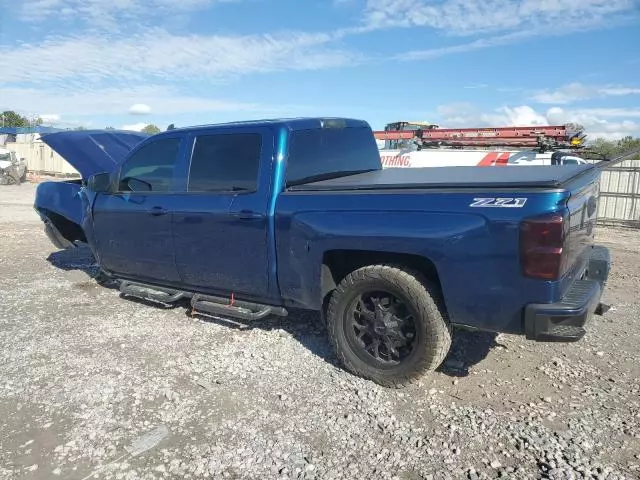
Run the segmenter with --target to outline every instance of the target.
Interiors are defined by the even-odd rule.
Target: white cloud
[[[44,123],[56,123],[60,121],[61,117],[59,114],[40,114],[39,117]]]
[[[608,86],[585,85],[581,83],[575,82],[563,86],[554,90],[543,90],[535,94],[532,98],[538,103],[551,104],[567,104],[582,100],[586,100],[596,98],[602,98],[610,96],[617,96],[640,95],[640,87],[629,87],[612,85]]]
[[[150,124],[142,122],[140,123],[139,123],[124,125],[120,128],[123,130],[140,131]]]
[[[147,105],[145,104],[137,103],[132,105],[131,105],[128,110],[130,114],[135,115],[143,115],[148,114],[151,112],[151,108]]]
[[[441,120],[437,122],[442,128],[453,128],[457,127],[461,128],[479,126],[490,126],[492,123],[491,114],[481,113],[472,103],[460,102],[438,106],[436,114]]]
[[[538,113],[530,107],[525,105],[512,107],[506,106],[501,107],[489,112],[484,112],[480,110],[472,104],[468,103],[456,103],[439,106],[437,110],[438,116],[443,119],[440,123],[443,128],[449,127],[453,128],[501,126],[513,126],[546,125],[548,124],[546,117]]]
[[[43,125],[55,127],[60,128],[74,128],[79,126],[88,127],[93,123],[90,120],[83,122],[73,119],[67,118],[59,114],[51,114],[43,113],[45,114],[34,115],[34,117],[39,117],[43,121]],[[12,109],[18,111],[20,110]]]
[[[633,117],[640,117],[640,109],[636,110],[628,109],[588,109],[566,110],[559,107],[553,107],[547,111],[546,115],[550,123],[557,124],[562,124],[568,122],[575,122],[583,125],[588,136],[592,140],[596,138],[604,138],[610,140],[616,140],[629,135],[634,136],[640,136],[640,123],[629,119]]]
[[[528,105],[514,106],[503,106],[488,112],[481,110],[469,103],[458,103],[438,106],[437,113],[442,127],[477,127],[500,126],[526,126],[561,125],[565,123],[574,122],[583,125],[590,141],[599,138],[616,140],[629,135],[634,136],[640,136],[640,123],[633,119],[640,118],[640,109],[624,108],[565,109],[558,107],[553,107],[544,112],[540,112]]]
[[[504,116],[507,125],[521,126],[536,125],[534,126],[549,125],[548,120],[544,115],[537,112],[532,107],[525,105],[512,107],[505,106],[498,108],[497,111],[498,115]]]
[[[95,26],[118,28],[121,21],[126,20],[135,20],[139,21],[143,16],[146,20],[150,17],[176,13],[177,12],[208,8],[216,4],[225,3],[231,3],[240,0],[182,0],[178,1],[172,0],[22,0],[19,12],[23,20],[30,21],[39,21],[51,17],[55,17],[57,21],[83,21]]]
[[[435,3],[430,0],[368,0],[365,16],[365,26],[355,31],[364,32],[387,28],[399,28],[422,27],[440,31],[450,36],[485,36],[465,43],[406,51],[398,54],[393,58],[405,61],[428,60],[440,57],[513,44],[537,37],[557,37],[596,29],[611,28],[628,24],[637,24],[640,20],[640,10],[636,0],[446,0]]]
[[[503,46],[512,45],[538,37],[559,37],[578,32],[582,33],[595,29],[610,28],[629,23],[637,23],[640,19],[639,13],[630,13],[625,16],[618,16],[605,19],[598,16],[586,16],[582,18],[575,19],[570,22],[565,19],[559,19],[555,24],[551,22],[547,24],[541,23],[528,28],[524,26],[507,33],[484,37],[465,43],[441,47],[412,50],[398,54],[393,58],[404,61],[428,60],[450,55]]]
[[[538,29],[596,20],[605,23],[607,16],[626,12],[633,12],[637,5],[635,0],[447,0],[436,2],[429,0],[368,0],[365,12],[365,25],[373,29],[380,28],[424,26],[458,35]]]
[[[127,83],[145,81],[150,77],[174,82],[202,78],[212,81],[242,75],[287,70],[314,70],[355,64],[359,56],[342,50],[327,48],[326,44],[333,38],[327,34],[287,33],[276,35],[223,36],[219,35],[173,35],[162,29],[146,29],[137,34],[117,35],[98,33],[49,38],[39,43],[25,43],[12,47],[6,46],[0,47],[0,65],[12,72],[12,82],[36,82],[49,85],[57,82],[77,89],[86,87],[87,83],[97,83],[105,81]]]
[[[590,115],[606,118],[640,118],[640,108],[581,108],[583,109],[572,110],[581,114]]]
[[[72,91],[62,88],[53,88],[45,89],[18,87],[3,87],[0,108],[24,111],[54,111],[65,117],[73,117],[90,115],[99,116],[122,115],[134,102],[143,101],[146,105],[154,105],[153,114],[160,116],[214,112],[228,112],[244,116],[251,114],[270,116],[271,115],[290,115],[294,112],[300,112],[311,106],[282,104],[271,105],[186,95],[171,87],[155,85],[124,88],[86,88]]]

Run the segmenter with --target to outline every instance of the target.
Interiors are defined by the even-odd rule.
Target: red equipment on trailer
[[[511,148],[536,148],[542,152],[559,149],[574,149],[583,147],[586,136],[582,131],[571,131],[565,126],[498,127],[494,128],[441,128],[437,125],[420,122],[394,122],[387,125],[384,131],[374,131],[375,139],[385,141],[385,150],[393,150],[415,144],[417,149],[449,147],[453,148],[474,147],[490,147],[499,146]]]

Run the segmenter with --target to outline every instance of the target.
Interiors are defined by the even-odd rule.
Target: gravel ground
[[[512,336],[457,332],[445,369],[404,390],[385,389],[344,372],[336,364],[323,329],[314,315],[294,313],[286,320],[271,320],[246,326],[190,316],[185,307],[165,308],[121,298],[117,290],[95,283],[91,256],[83,249],[56,253],[46,238],[32,207],[34,185],[0,186],[0,479],[45,479],[278,478],[465,479],[512,478],[523,479],[640,479],[640,360],[639,341],[640,233],[600,228],[598,240],[611,246],[615,266],[605,298],[616,308],[604,317],[597,317],[589,334],[576,344],[537,344]]]

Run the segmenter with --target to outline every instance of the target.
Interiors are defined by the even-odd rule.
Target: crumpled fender
[[[83,220],[83,201],[80,193],[82,186],[80,183],[59,181],[49,181],[41,183],[37,186],[34,204],[34,206],[39,212],[50,211],[62,216],[81,227]]]
[[[97,194],[87,189],[78,181],[58,182],[50,181],[39,184],[36,190],[36,198],[33,206],[38,212],[45,224],[45,232],[54,245],[61,250],[74,245],[75,241],[86,242],[99,262],[99,254],[96,247],[93,223],[92,207]]]

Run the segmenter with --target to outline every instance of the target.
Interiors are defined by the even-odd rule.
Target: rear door
[[[183,135],[176,133],[163,135],[146,143],[132,153],[124,162],[118,175],[117,192],[112,194],[97,194],[93,209],[93,221],[97,253],[103,266],[107,269],[121,276],[161,283],[177,283],[180,279],[175,263],[172,224],[173,216],[171,208],[174,188],[176,163],[183,152]]]
[[[250,299],[265,300],[269,289],[268,205],[271,182],[270,175],[274,142],[273,132],[266,128],[239,127],[232,130],[203,131],[191,135],[189,141],[189,156],[183,192],[174,197],[174,234],[176,263],[181,280],[189,289],[218,294],[236,293]]]

